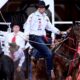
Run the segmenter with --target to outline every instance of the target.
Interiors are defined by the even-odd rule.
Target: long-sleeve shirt
[[[18,50],[19,51],[17,51],[13,53],[14,57],[13,61],[15,62],[15,61],[19,60],[19,62],[18,66],[21,67],[25,59],[25,56],[23,51],[20,47]],[[8,56],[7,54],[7,56],[12,57],[10,51]]]
[[[28,18],[24,25],[24,31],[26,35],[34,34],[35,35],[41,36],[46,35],[46,33],[45,29],[46,29],[52,32],[53,33],[59,34],[60,33],[59,29],[58,29],[52,25],[48,17],[45,13],[43,14],[42,15],[39,11],[35,11],[37,12],[32,13]],[[53,35],[52,37],[54,37]]]
[[[25,46],[25,44],[24,33],[20,31],[16,34],[16,39],[15,43],[19,46],[21,47],[19,48],[24,48]],[[15,35],[15,33],[13,32],[9,34],[6,36],[7,41],[6,39],[6,42],[8,42],[4,44],[11,43],[12,43],[12,39]]]
[[[25,37],[23,32],[19,31],[16,35],[16,39],[15,42],[20,48],[24,49],[25,47],[25,41],[24,37]],[[4,51],[4,55],[9,55],[9,43],[12,43],[12,38],[13,38],[15,34],[16,33],[12,32],[7,35],[6,36],[5,44]]]
[[[18,49],[19,50],[15,52],[14,55],[14,61],[20,60],[19,61],[18,67],[19,65],[21,67],[25,59],[24,53],[22,49],[23,47],[24,49],[25,45],[24,34],[23,33],[19,31],[17,35],[16,36],[16,44],[21,47]],[[3,49],[4,49],[4,55],[6,55],[10,57],[11,57],[9,49],[9,44],[7,43],[11,43],[12,39],[14,35],[14,32],[9,33],[9,32],[0,31],[0,35],[3,35],[4,39],[4,43],[5,45]],[[2,36],[1,39],[3,39]]]

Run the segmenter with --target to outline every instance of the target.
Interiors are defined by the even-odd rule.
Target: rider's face
[[[17,32],[20,31],[20,27],[18,25],[14,25],[13,28],[13,32]]]
[[[43,7],[39,8],[38,9],[39,11],[42,15],[45,11],[45,8]]]

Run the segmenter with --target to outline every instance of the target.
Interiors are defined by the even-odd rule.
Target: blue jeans
[[[46,46],[44,40],[43,36],[39,36],[31,35],[30,34],[29,39],[32,41],[39,42],[37,43],[30,42],[30,43],[33,47],[39,51],[39,55],[43,56],[46,60],[47,62],[47,71],[49,76],[51,76],[51,72],[53,64],[52,61],[52,55],[51,51],[47,46],[47,44]],[[38,44],[38,43],[42,43],[43,44]],[[38,53],[37,52],[37,54],[38,54]]]

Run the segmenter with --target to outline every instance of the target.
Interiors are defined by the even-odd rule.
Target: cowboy
[[[20,27],[19,24],[12,24],[12,32],[7,35],[6,36],[5,43],[5,47],[4,54],[10,53],[9,52],[9,43],[16,43],[20,48],[24,49],[25,47],[25,41],[24,37],[25,39],[24,33],[20,31]]]
[[[10,45],[9,49],[10,51],[9,55],[11,59],[15,62],[15,61],[19,60],[19,62],[17,70],[20,71],[21,69],[21,67],[25,59],[24,53],[22,49],[17,45],[15,44],[17,43],[9,43],[9,47]]]
[[[53,69],[52,54],[51,50],[48,48],[44,41],[44,36],[46,36],[46,33],[45,29],[52,32],[54,34],[54,33],[57,34],[63,34],[63,32],[62,32],[58,29],[52,25],[46,13],[45,12],[49,7],[49,5],[45,5],[45,2],[43,1],[39,1],[39,3],[35,6],[37,7],[37,11],[36,11],[31,14],[30,15],[24,25],[24,31],[28,39],[29,36],[30,43],[33,47],[37,49],[40,53],[39,55],[40,55],[44,56],[47,62],[47,70],[49,78],[51,78],[51,72],[53,71],[54,73]],[[54,36],[55,35],[51,35],[52,39],[53,42],[54,40]]]
[[[9,44],[10,48],[9,46],[10,53],[10,57],[14,62],[14,69],[16,73],[19,72],[18,75],[20,74],[21,76],[20,75],[21,80],[24,80],[25,79],[24,72],[22,70],[23,68],[22,67],[25,60],[25,58],[24,51],[21,49],[23,48],[21,48],[17,45],[15,44],[17,43],[11,43]]]
[[[2,58],[2,63],[4,74],[6,74],[6,75],[8,79],[9,80],[14,80],[14,66],[15,62],[19,60],[19,62],[16,70],[19,72],[21,71],[21,68],[25,59],[24,53],[22,49],[18,46],[17,47],[16,43],[9,43],[9,47],[10,45],[9,49],[9,53],[3,55]],[[6,78],[6,80],[7,80],[7,79]]]
[[[8,31],[10,32],[6,31],[8,32],[4,31],[0,31],[0,36],[1,40],[0,38],[1,47],[3,52],[6,53],[10,50],[8,50],[9,48],[9,43],[15,42],[16,44],[20,46],[20,48],[25,49],[25,37],[24,33],[20,31],[20,28],[19,24],[13,24],[12,31],[13,32]]]
[[[20,26],[18,24],[14,24],[12,28],[13,33],[12,31],[9,35],[7,35],[6,39],[7,37],[7,41],[5,42],[11,43],[15,43],[20,46],[20,48],[24,49],[25,45],[25,41],[24,37],[25,37],[23,32],[20,31]]]
[[[5,40],[4,53],[6,55],[8,55],[10,50],[9,49],[9,43],[16,43],[20,48],[24,50],[25,46],[25,38],[24,33],[20,31],[20,27],[19,24],[13,24],[12,31],[11,33],[7,34],[5,32]],[[26,64],[27,65],[25,62],[23,67],[26,68]]]

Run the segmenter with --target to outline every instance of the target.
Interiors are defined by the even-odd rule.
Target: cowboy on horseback
[[[29,36],[29,41],[31,45],[39,51],[40,55],[44,56],[45,60],[46,58],[47,64],[47,69],[48,75],[50,79],[51,80],[51,72],[53,71],[54,73],[53,69],[52,54],[51,50],[48,48],[44,41],[44,36],[46,36],[46,32],[45,29],[52,32],[54,34],[54,33],[59,34],[64,34],[64,32],[62,32],[58,29],[52,25],[48,17],[45,12],[47,8],[48,10],[49,6],[50,5],[45,5],[45,2],[43,1],[39,1],[39,3],[35,6],[37,7],[37,11],[31,14],[28,18],[24,25],[24,31],[28,39]],[[51,35],[52,37],[52,41],[54,41],[54,35]]]

